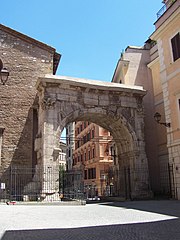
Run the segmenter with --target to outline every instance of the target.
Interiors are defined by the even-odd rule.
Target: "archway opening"
[[[44,78],[40,78],[37,84],[39,95],[39,127],[38,132],[40,137],[39,141],[40,143],[37,149],[38,163],[41,166],[47,165],[56,166],[57,155],[59,147],[59,137],[64,127],[71,122],[90,122],[96,124],[110,132],[116,147],[114,156],[116,156],[114,167],[117,172],[116,176],[116,194],[119,195],[129,192],[131,194],[125,194],[127,198],[143,198],[149,196],[149,190],[148,167],[144,144],[144,117],[142,101],[145,91],[140,87],[126,86],[121,84],[109,83],[105,83],[81,79],[77,79],[62,77],[48,76]],[[45,201],[51,199],[47,197],[51,194],[46,188],[50,182],[47,174],[43,174],[41,179],[42,183],[42,191]],[[52,196],[57,194],[57,184],[54,184],[52,191],[51,189]],[[131,175],[123,175],[122,171],[127,172],[131,171]],[[89,174],[93,175],[93,169]]]
[[[66,133],[60,138],[61,142],[66,139],[67,150],[66,151],[66,169],[64,178],[60,177],[60,190],[65,198],[78,198],[82,197],[86,199],[99,199],[116,196],[126,198],[131,198],[131,174],[130,169],[132,169],[134,165],[134,144],[135,140],[125,125],[123,117],[119,119],[115,119],[110,116],[106,116],[102,114],[94,113],[86,114],[77,117],[73,123],[68,121],[74,117],[70,116],[67,119],[67,124],[64,123],[66,128]]]

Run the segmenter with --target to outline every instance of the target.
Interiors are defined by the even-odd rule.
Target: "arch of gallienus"
[[[39,130],[36,142],[37,142],[36,147],[39,165],[52,165],[56,164],[57,149],[59,148],[59,139],[62,129],[69,123],[75,121],[89,121],[95,123],[110,131],[116,143],[118,155],[118,164],[117,168],[121,169],[128,166],[135,171],[131,179],[132,197],[137,198],[149,196],[149,190],[148,167],[145,151],[144,134],[144,124],[143,97],[147,92],[140,86],[129,86],[122,84],[105,82],[60,76],[46,75],[48,76],[39,78],[37,85],[39,100]],[[44,181],[46,181],[46,177],[44,176]]]

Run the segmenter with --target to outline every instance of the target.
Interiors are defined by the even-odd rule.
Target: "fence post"
[[[175,187],[174,178],[173,165],[169,163],[168,164],[169,181],[169,186],[170,196],[171,198],[175,198]]]
[[[128,195],[130,196],[128,196],[131,201],[131,178],[130,171],[130,167],[127,168],[128,178],[128,191],[129,189]]]

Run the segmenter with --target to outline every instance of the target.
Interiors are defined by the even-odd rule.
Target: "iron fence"
[[[100,174],[100,178],[93,181],[88,181],[84,179],[84,171],[82,170],[74,171],[76,170],[66,171],[58,166],[54,167],[50,166],[37,167],[35,168],[15,166],[12,166],[1,175],[0,180],[0,201],[40,201],[44,200],[49,201],[59,201],[63,196],[63,200],[86,199],[97,199],[105,197],[122,197],[125,199],[134,199],[133,192],[135,188],[138,191],[136,184],[139,178],[141,183],[140,189],[151,189],[147,182],[147,169],[139,168],[133,169],[129,167],[124,167],[119,170],[119,169],[112,168],[107,171]],[[168,179],[162,180],[167,183],[164,186],[165,191],[161,193],[169,197],[175,197],[175,191],[172,165],[169,165],[166,169],[168,173],[164,175]]]
[[[63,180],[61,177],[60,180],[60,190],[63,194],[64,199],[68,199],[72,200],[73,199],[77,199],[81,200],[85,199],[84,193],[84,189],[83,172],[81,171],[67,171],[69,172],[64,172],[63,176]]]
[[[59,185],[59,166],[55,167],[49,166],[37,166],[34,168],[23,166],[12,166],[6,170],[0,177],[0,200],[3,201],[40,201],[46,198],[52,201],[59,199],[58,189]]]

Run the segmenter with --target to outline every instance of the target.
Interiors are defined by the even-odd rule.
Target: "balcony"
[[[158,19],[163,15],[167,8],[166,9],[166,5],[165,5],[157,12],[156,16],[157,14],[157,19]]]
[[[157,12],[157,21],[153,24],[155,24],[156,29],[160,27],[173,13],[177,10],[180,4],[180,1],[178,0],[168,0],[170,1],[166,1],[165,5]]]

